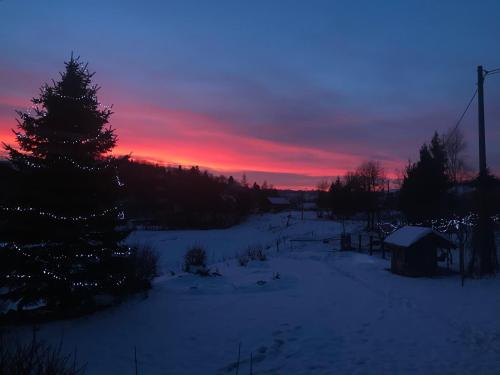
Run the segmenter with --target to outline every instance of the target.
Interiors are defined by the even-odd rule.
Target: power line
[[[476,96],[478,92],[478,91],[477,87],[474,92],[465,109],[461,115],[454,128],[454,130],[456,130],[460,124],[468,110],[473,101]]]
[[[491,75],[495,74],[500,73],[500,68],[496,68],[496,69],[484,71],[486,72],[485,75],[485,76],[490,75]]]
[[[486,74],[486,75],[491,74],[492,74],[500,72],[500,68],[495,68],[497,69],[485,70]]]

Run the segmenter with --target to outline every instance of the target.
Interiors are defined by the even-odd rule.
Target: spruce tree
[[[117,173],[118,160],[109,154],[116,144],[117,136],[108,122],[112,113],[110,109],[101,105],[97,98],[99,87],[91,82],[93,75],[78,59],[71,56],[59,80],[42,86],[38,97],[32,99],[33,109],[24,112],[18,111],[17,130],[13,130],[19,146],[4,145],[17,172],[15,192],[1,208],[4,223],[0,251],[0,283],[10,289],[9,298],[13,300],[21,298],[21,303],[45,300],[49,306],[61,308],[89,303],[95,294],[121,291],[129,282],[131,262],[130,249],[119,244],[128,233],[124,228],[124,215],[120,207],[119,198],[122,184]]]
[[[446,168],[447,162],[447,157],[444,145],[437,133],[435,133],[429,145],[425,144],[420,149],[419,161],[416,163],[411,163],[407,166],[402,186],[400,192],[400,205],[402,210],[411,222],[426,222],[439,217],[446,213],[445,200],[447,190],[450,186]]]

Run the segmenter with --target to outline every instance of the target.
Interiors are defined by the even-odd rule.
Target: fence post
[[[385,259],[385,244],[383,240],[381,242],[382,258]]]
[[[236,368],[236,375],[238,375],[239,371],[240,363],[241,344],[241,341],[238,346],[238,356]]]
[[[134,355],[135,371],[135,375],[138,375],[138,366],[137,357],[136,346],[134,346]]]
[[[374,236],[370,235],[369,240],[369,250],[371,256],[373,252],[373,237]]]
[[[358,249],[361,253],[361,245],[362,237],[360,233],[358,236]]]

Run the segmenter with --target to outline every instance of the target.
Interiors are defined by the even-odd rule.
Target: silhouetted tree
[[[359,166],[356,171],[361,189],[361,196],[359,197],[364,203],[365,211],[367,215],[367,228],[370,230],[374,229],[375,225],[375,216],[379,209],[379,193],[382,192],[385,186],[385,174],[379,162],[375,161],[366,161]]]
[[[243,174],[242,177],[241,181],[241,185],[244,187],[248,187],[249,183],[248,185],[248,182],[246,174]]]
[[[449,179],[452,184],[455,184],[462,181],[466,175],[467,171],[464,154],[466,147],[465,139],[462,131],[457,127],[453,127],[447,131],[443,138],[444,146],[447,158],[447,171]]]
[[[14,131],[17,138],[18,148],[8,145],[4,145],[9,154],[10,160],[17,170],[16,191],[2,209],[6,222],[1,239],[8,244],[0,248],[0,283],[11,288],[11,300],[15,296],[23,298],[21,304],[32,300],[45,299],[49,305],[62,307],[89,302],[95,293],[119,291],[133,283],[129,249],[119,245],[128,232],[123,229],[124,216],[119,199],[122,184],[116,172],[119,160],[108,155],[116,143],[116,136],[108,121],[112,113],[110,109],[101,106],[97,98],[98,87],[91,83],[92,74],[78,60],[71,57],[60,80],[43,86],[38,97],[32,99],[34,106],[32,111],[19,112],[18,130]]]
[[[329,185],[327,180],[323,180],[318,183],[316,187],[317,189],[317,198],[316,203],[318,208],[320,209],[319,214],[321,216],[323,216],[323,210],[331,210],[331,191],[329,191]]]
[[[450,184],[447,172],[447,157],[444,144],[436,131],[429,146],[425,144],[421,147],[419,161],[416,163],[409,163],[405,171],[405,174],[400,192],[400,204],[402,210],[410,221],[417,221],[428,220],[437,217],[445,211],[444,203],[447,189],[449,188]]]

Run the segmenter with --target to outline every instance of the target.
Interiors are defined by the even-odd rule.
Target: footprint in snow
[[[281,339],[274,339],[273,349],[278,350],[285,344],[285,341]]]

